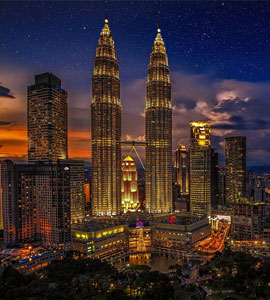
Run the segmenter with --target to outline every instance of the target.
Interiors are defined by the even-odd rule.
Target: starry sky
[[[226,136],[237,135],[247,135],[247,145],[248,165],[270,165],[270,13],[270,2],[263,1],[109,1],[109,23],[115,43],[119,62],[121,85],[121,101],[123,106],[122,127],[122,139],[144,140],[144,123],[145,85],[150,52],[156,34],[157,24],[157,12],[160,11],[161,32],[166,45],[172,80],[173,126],[173,148],[179,143],[189,144],[189,120],[210,120],[212,125],[212,145],[220,154],[220,164],[224,164],[224,140]],[[62,80],[62,87],[68,92],[69,114],[69,157],[90,160],[90,118],[91,80],[95,50],[100,32],[104,24],[105,12],[105,1],[0,1],[0,156],[24,161],[27,151],[26,112],[26,87],[34,83],[34,75],[45,72],[52,72]]]

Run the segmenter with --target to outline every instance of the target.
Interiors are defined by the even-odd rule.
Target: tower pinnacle
[[[160,11],[158,11],[158,25],[157,32],[160,33],[161,32],[160,25]]]
[[[108,1],[106,0],[105,3],[106,7],[105,8],[105,23],[108,23]]]

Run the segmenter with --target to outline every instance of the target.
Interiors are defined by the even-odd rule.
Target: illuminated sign
[[[176,223],[176,216],[170,216],[169,222],[171,223],[169,224],[173,224]]]
[[[136,224],[137,227],[142,227],[143,226],[143,222],[142,221],[138,221]]]

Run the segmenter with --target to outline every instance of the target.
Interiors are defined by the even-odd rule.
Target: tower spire
[[[165,45],[160,32],[160,14],[158,11],[158,24],[157,33],[150,56],[150,61],[148,67],[148,74],[146,86],[145,130],[146,148],[146,156],[145,154],[146,166],[145,178],[146,186],[146,211],[152,213],[167,213],[172,211],[172,175],[171,171],[172,165],[172,119],[171,96],[171,89],[169,68]]]
[[[105,3],[105,23],[108,23],[108,1],[106,0]]]
[[[160,25],[160,11],[158,11],[158,25],[157,32],[161,32]]]
[[[94,60],[94,67],[92,81],[91,125],[91,150],[92,155],[91,159],[92,173],[92,214],[98,216],[105,216],[118,215],[121,210],[121,116],[120,84],[118,63],[113,39],[111,33],[108,22],[107,5],[106,7],[105,23],[98,40],[98,44],[96,50],[96,56]]]

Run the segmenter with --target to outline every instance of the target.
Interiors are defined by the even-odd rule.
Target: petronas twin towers
[[[107,17],[99,38],[94,63],[92,82],[91,130],[92,184],[92,214],[98,216],[109,216],[121,214],[121,117],[120,84],[118,62]],[[150,57],[146,87],[145,129],[146,149],[146,211],[150,213],[164,213],[172,211],[172,120],[171,97],[171,87],[168,60],[165,45],[160,32],[160,27],[158,31]]]

